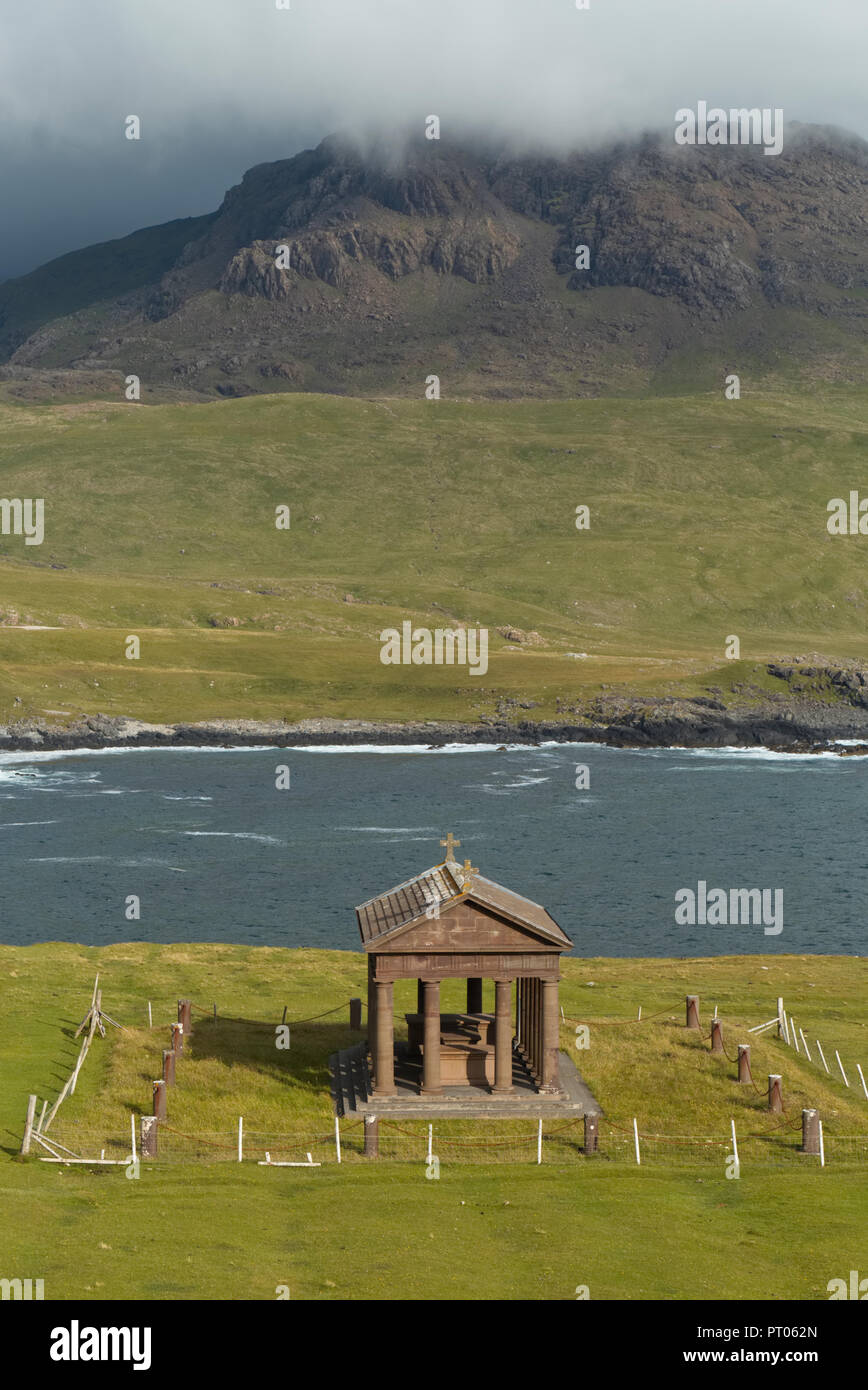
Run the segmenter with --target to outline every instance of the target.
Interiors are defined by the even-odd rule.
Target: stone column
[[[768,1078],[768,1111],[775,1113],[783,1113],[782,1090],[782,1076],[775,1074],[770,1074]]]
[[[441,1077],[440,1030],[440,987],[438,981],[424,981],[424,1034],[422,1091],[426,1094],[438,1094],[442,1092]]]
[[[515,998],[515,1036],[517,1045],[521,1043],[522,1037],[522,992],[523,980],[519,977],[516,981]]]
[[[374,1095],[384,1096],[395,1094],[394,1073],[393,986],[391,982],[375,981],[376,996],[375,1013],[375,1042],[374,1046],[375,1074]]]
[[[417,1001],[416,1012],[420,1014],[424,1014],[424,981],[420,979],[417,982]]]
[[[542,984],[542,1052],[541,1062],[542,1078],[542,1089],[550,1091],[559,1091],[559,1033],[558,980],[544,980]]]
[[[511,1015],[511,981],[496,980],[495,985],[495,1077],[494,1092],[499,1093],[509,1093],[512,1089],[512,1038]]]
[[[802,1152],[812,1154],[819,1154],[820,1150],[819,1137],[819,1112],[815,1109],[802,1109]]]
[[[467,1012],[472,1014],[475,1013],[481,1013],[483,1008],[483,981],[481,977],[469,977],[467,980]]]
[[[376,1073],[376,989],[374,975],[374,956],[368,956],[368,1002],[367,1019],[368,1031],[367,1036],[368,1048],[371,1058],[372,1076]]]
[[[539,981],[536,977],[531,982],[531,1046],[532,1068],[538,1081],[541,1073],[540,1064],[539,1031]]]

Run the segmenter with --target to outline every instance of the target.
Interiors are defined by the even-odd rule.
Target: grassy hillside
[[[157,280],[175,261],[188,241],[203,234],[212,219],[212,214],[201,217],[181,219],[137,231],[126,237],[87,247],[61,256],[25,275],[5,282],[0,288],[0,360],[7,358],[26,338],[53,320],[80,312],[130,293]]]
[[[277,1053],[272,1034],[286,1004],[289,1018],[309,1018],[362,991],[364,961],[358,954],[203,945],[84,947],[58,943],[27,948],[0,947],[0,1178],[4,1207],[4,1260],[10,1274],[45,1278],[48,1298],[273,1298],[277,1284],[289,1284],[293,1298],[573,1298],[576,1284],[589,1284],[592,1298],[825,1298],[827,1281],[859,1266],[868,1226],[863,1154],[868,1140],[868,1103],[772,1039],[754,1045],[754,1073],[783,1072],[788,1126],[776,1152],[747,1134],[774,1130],[757,1094],[733,1082],[733,1069],[681,1026],[686,989],[700,992],[704,1019],[718,1003],[730,1051],[748,1024],[769,1016],[780,992],[805,1029],[852,1062],[866,1056],[866,964],[860,959],[782,957],[768,964],[754,957],[688,961],[564,960],[564,1012],[591,1024],[591,1047],[575,1056],[605,1110],[602,1157],[587,1161],[553,1135],[542,1168],[525,1161],[471,1164],[451,1161],[443,1146],[440,1182],[424,1180],[422,1125],[417,1157],[406,1139],[402,1162],[364,1161],[346,1124],[344,1165],[322,1144],[323,1168],[266,1170],[251,1162],[145,1163],[139,1181],[126,1181],[121,1168],[89,1173],[17,1158],[27,1093],[55,1096],[78,1049],[71,1036],[88,1004],[94,971],[100,970],[104,1008],[136,1031],[96,1039],[75,1094],[64,1106],[52,1132],[70,1145],[127,1134],[130,1114],[147,1109],[147,1095],[177,996],[219,1006],[217,1025],[200,1012],[171,1099],[171,1126],[231,1142],[240,1112],[250,1133],[330,1130],[325,1063],[330,1050],[351,1040],[345,1011],[293,1029],[291,1050]],[[645,1141],[646,1164],[638,1171],[614,1138],[635,1113],[644,1133],[722,1135],[735,1117],[744,1148],[741,1178],[725,1179],[722,1154],[697,1155]],[[830,1138],[827,1168],[794,1153],[801,1104],[819,1105]],[[684,1261],[684,1246],[715,1251],[713,1260]],[[860,1147],[846,1150],[840,1135],[861,1135]],[[640,1001],[645,1015],[664,1013],[642,1024],[633,1024]],[[142,1027],[151,998],[155,1030]],[[573,1047],[572,1024],[562,1031],[562,1046]],[[487,1137],[506,1122],[477,1126]],[[100,1253],[97,1260],[81,1261],[83,1247]]]
[[[0,536],[3,615],[57,631],[0,630],[0,719],[51,710],[121,713],[157,718],[348,716],[471,718],[494,711],[499,696],[538,700],[537,715],[619,683],[656,693],[774,683],[757,672],[766,658],[812,650],[840,659],[868,656],[863,538],[828,536],[826,503],[857,485],[866,443],[863,391],[830,390],[816,396],[751,396],[729,403],[720,395],[671,399],[492,404],[379,401],[286,395],[198,405],[73,404],[50,407],[0,406],[2,495],[46,499],[45,542],[30,548],[17,536]],[[378,632],[407,618],[431,628],[462,622],[491,629],[490,668],[484,678],[447,668],[382,666]],[[125,660],[124,638],[132,632],[142,638],[141,660]],[[723,659],[728,635],[740,636],[742,664]],[[501,626],[540,636],[519,644],[496,634]],[[275,529],[275,507],[291,507],[291,530]],[[590,530],[575,529],[576,507],[590,507]]]

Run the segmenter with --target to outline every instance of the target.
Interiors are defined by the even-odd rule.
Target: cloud
[[[585,12],[572,0],[290,0],[289,10],[277,10],[276,0],[149,0],[144,6],[109,0],[5,0],[0,66],[0,174],[5,192],[0,218],[0,274],[13,273],[77,245],[122,234],[140,225],[210,210],[250,164],[289,156],[333,131],[369,132],[421,131],[426,115],[438,114],[444,134],[469,131],[565,148],[649,129],[671,130],[675,110],[703,98],[713,104],[782,107],[788,120],[834,124],[868,137],[863,61],[868,43],[868,6],[864,0],[593,0]],[[126,141],[122,124],[129,113],[142,118],[142,141]]]

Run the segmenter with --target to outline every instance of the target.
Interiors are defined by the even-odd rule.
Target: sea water
[[[868,853],[865,834],[867,759],[737,750],[618,750],[595,745],[547,745],[534,748],[172,749],[0,755],[0,941],[16,944],[66,940],[98,945],[125,940],[172,942],[206,941],[358,949],[359,939],[353,907],[442,860],[441,838],[451,829],[479,872],[544,905],[585,956],[684,956],[747,953],[865,953],[868,940]],[[711,889],[781,891],[783,930],[770,936],[759,922],[677,922],[676,893],[702,884]]]

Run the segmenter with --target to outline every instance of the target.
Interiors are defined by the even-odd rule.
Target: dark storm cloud
[[[277,10],[275,0],[149,0],[144,6],[111,0],[4,0],[0,45],[0,276],[17,273],[74,247],[124,234],[138,227],[211,210],[250,164],[289,156],[331,132],[420,131],[426,114],[439,114],[445,132],[474,129],[526,143],[548,142],[563,147],[646,129],[671,130],[675,110],[703,98],[713,104],[783,107],[786,119],[833,124],[868,136],[863,67],[868,31],[867,0],[590,0],[590,10],[577,10],[575,0],[290,0],[289,10]],[[142,141],[124,139],[124,118],[133,113],[142,119]]]

